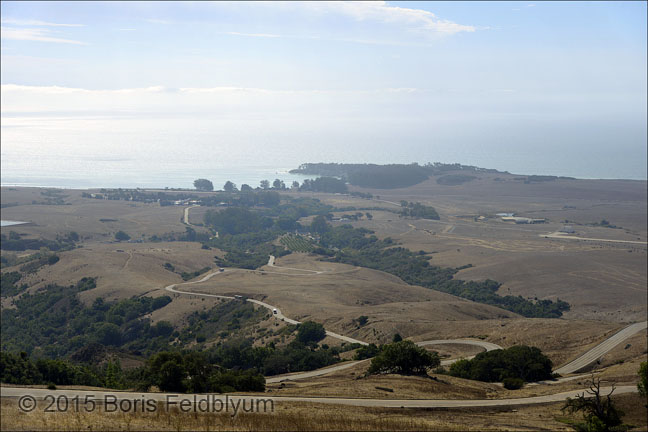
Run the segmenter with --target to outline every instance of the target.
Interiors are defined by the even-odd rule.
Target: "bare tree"
[[[592,376],[588,382],[589,389],[573,398],[567,398],[566,402],[561,411],[571,413],[582,412],[586,424],[579,425],[581,430],[588,431],[608,431],[613,428],[622,424],[621,417],[624,413],[615,406],[611,397],[616,388],[612,385],[612,390],[606,395],[602,395],[601,390],[601,380]]]

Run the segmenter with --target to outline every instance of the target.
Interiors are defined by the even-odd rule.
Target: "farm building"
[[[521,217],[516,217],[511,216],[507,217],[502,217],[501,220],[505,222],[513,222],[517,224],[531,224],[544,223],[546,219],[540,219]]]

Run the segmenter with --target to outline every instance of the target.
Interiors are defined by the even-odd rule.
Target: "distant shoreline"
[[[87,183],[94,182],[90,179],[53,179],[51,183],[46,180],[36,181],[34,185],[23,179],[19,181],[7,181],[0,179],[0,188],[45,188],[71,190],[126,189],[138,189],[152,191],[175,191],[180,192],[189,191],[196,192],[192,186],[152,185],[149,180],[143,180],[141,184],[135,181],[129,185],[121,184],[109,184],[109,181],[102,185],[94,185],[88,186]],[[287,184],[293,180],[302,181],[307,178],[314,178],[326,175],[312,172],[301,172],[300,168],[306,165],[324,165],[321,163],[308,163],[284,172],[275,171],[271,175],[267,169],[256,170],[243,167],[238,175],[234,176],[232,169],[226,175],[215,168],[213,177],[195,174],[195,178],[203,177],[213,180],[214,186],[218,188],[229,179],[239,186],[246,183],[253,187],[258,186],[258,181],[263,177],[271,182],[276,178],[283,180]],[[566,179],[586,181],[612,181],[635,182],[648,182],[648,178],[638,179],[630,178],[558,176],[554,175],[520,174],[473,166],[466,166],[458,164],[441,164],[447,166],[455,165],[471,169],[462,172],[472,171],[476,175],[487,172],[516,177],[554,177],[558,179]],[[336,165],[345,166],[361,165],[388,166],[385,164],[361,164],[340,163]],[[186,179],[170,179],[170,182],[175,180],[179,183],[188,183]],[[334,163],[326,163],[331,166]],[[405,164],[393,164],[397,165],[407,165]]]
[[[133,186],[129,187],[119,186],[103,186],[91,187],[69,186],[32,185],[22,185],[0,183],[0,188],[5,189],[13,188],[26,189],[32,188],[35,189],[51,189],[72,190],[87,191],[105,189],[123,189],[134,190],[139,189],[143,191],[164,192],[200,192],[193,188],[173,188],[149,187]],[[577,181],[605,181],[628,182],[639,182],[648,183],[648,179],[633,179],[611,178],[573,178]],[[218,193],[218,190],[213,191]]]

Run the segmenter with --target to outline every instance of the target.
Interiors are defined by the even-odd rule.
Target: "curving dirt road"
[[[201,207],[198,205],[191,205],[193,206],[185,207],[183,215],[184,213],[183,219],[185,224],[188,225],[192,225],[189,220],[189,210],[192,208],[197,207]]]
[[[174,284],[165,287],[165,291],[181,294],[217,298],[232,300],[235,297],[178,290],[175,288],[180,285],[188,285],[201,283],[210,279],[215,276],[232,270],[216,271],[208,274],[196,281]],[[464,344],[480,346],[487,351],[494,349],[502,349],[498,345],[487,342],[476,340],[433,340],[419,342],[416,344],[423,346],[437,344]],[[259,305],[271,311],[276,318],[295,325],[302,323],[298,321],[285,316],[279,307],[254,299],[246,299],[246,301]],[[322,271],[318,271],[277,266],[275,264],[275,257],[271,255],[267,265],[270,267],[294,271],[309,272],[308,274],[301,273],[301,276],[315,275],[325,273]],[[349,343],[355,343],[366,346],[369,343],[363,341],[329,331],[326,331],[326,335]],[[260,271],[264,273],[288,275],[284,273],[276,273]],[[347,368],[353,366],[353,364],[347,364],[342,368]],[[247,271],[242,269],[237,269],[237,271]],[[256,270],[246,270],[257,272]]]
[[[217,270],[196,281],[189,282],[178,284],[173,284],[165,287],[165,290],[173,293],[198,296],[233,300],[235,297],[228,296],[177,290],[176,287],[180,285],[187,285],[200,283],[204,282],[217,275],[227,272],[229,270],[219,271]],[[300,324],[300,322],[285,316],[279,308],[259,300],[247,298],[245,301],[259,305],[267,309],[272,313],[274,317],[290,324]],[[346,336],[335,333],[330,331],[326,331],[326,335],[350,343],[357,343],[363,345],[368,345],[368,343]],[[272,267],[282,268],[277,266],[273,263]],[[294,270],[302,270],[300,269],[291,269]],[[323,272],[315,272],[319,274]],[[280,275],[284,273],[276,273]],[[262,272],[265,273],[273,273],[269,272]]]

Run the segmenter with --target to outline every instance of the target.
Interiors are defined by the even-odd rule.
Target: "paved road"
[[[578,372],[580,370],[591,364],[628,338],[643,330],[648,329],[648,321],[637,323],[628,326],[585,353],[576,359],[553,371],[562,375]]]
[[[588,389],[582,389],[548,395],[522,398],[506,399],[445,400],[425,399],[417,400],[341,398],[331,397],[280,397],[263,394],[249,396],[233,395],[228,394],[227,398],[236,404],[238,400],[272,400],[278,405],[287,402],[306,402],[365,407],[418,408],[452,408],[509,406],[539,404],[564,401],[567,397],[574,398]],[[176,401],[187,400],[194,403],[206,399],[207,395],[196,395],[196,400],[194,401],[193,395],[169,393],[148,393],[74,390],[54,390],[11,387],[1,387],[0,392],[1,398],[18,398],[29,395],[41,401],[47,394],[56,397],[66,396],[70,399],[78,396],[80,401],[93,400],[100,402],[104,400],[106,396],[113,396],[118,400],[136,400],[149,399],[163,402],[171,398]],[[620,394],[637,392],[636,386],[620,386],[615,389],[614,394]],[[610,387],[601,388],[602,394],[607,394],[613,389]],[[218,399],[225,400],[226,395],[215,395]]]
[[[611,239],[590,238],[584,237],[573,236],[565,235],[559,232],[555,232],[548,234],[540,234],[539,236],[544,238],[561,239],[579,240],[607,242],[632,244],[647,245],[648,243],[644,241],[617,240]]]

